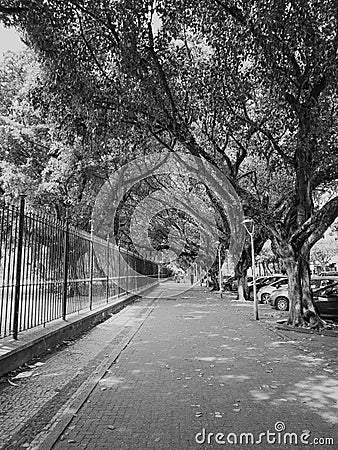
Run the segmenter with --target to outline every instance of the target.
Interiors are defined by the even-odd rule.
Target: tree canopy
[[[68,0],[61,2],[55,0],[3,1],[0,11],[6,22],[20,28],[30,46],[39,54],[44,66],[43,88],[36,92],[35,103],[60,125],[66,145],[73,145],[79,140],[90,156],[107,160],[113,155],[119,162],[139,154],[151,152],[155,144],[171,151],[183,149],[212,163],[228,178],[241,197],[245,213],[255,219],[258,225],[257,246],[261,247],[268,236],[272,239],[274,248],[284,260],[288,274],[292,301],[291,322],[298,325],[315,315],[311,299],[309,276],[309,251],[338,214],[338,196],[333,197],[321,205],[315,203],[316,191],[337,179],[337,72],[338,16],[336,4],[329,0],[302,0],[296,3],[282,0],[229,1],[225,0],[175,2],[171,0],[146,1]],[[109,165],[102,170],[105,175],[113,167]],[[250,260],[243,252],[243,266]]]

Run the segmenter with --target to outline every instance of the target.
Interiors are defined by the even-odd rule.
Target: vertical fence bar
[[[21,276],[22,260],[23,239],[24,225],[25,203],[25,196],[21,194],[20,199],[19,222],[17,252],[16,265],[15,286],[14,305],[13,328],[13,334],[14,340],[18,338],[19,313],[20,301]]]
[[[121,264],[120,257],[120,241],[118,244],[118,291],[117,296],[119,299],[120,295],[120,268]]]
[[[93,296],[93,258],[94,254],[93,243],[93,223],[91,220],[90,244],[89,261],[90,278],[89,283],[89,306],[90,310],[92,310]]]
[[[17,209],[10,207],[8,211],[8,220],[10,225],[10,229],[9,238],[7,241],[7,250],[9,253],[8,257],[7,272],[8,285],[12,287],[8,290],[7,288],[5,318],[6,316],[10,322],[11,320],[11,326],[13,323],[12,321],[14,317],[14,306],[15,280],[15,274],[17,251],[18,223]]]
[[[134,257],[133,266],[134,275],[135,279],[135,289],[137,292],[138,286],[138,261],[137,257]]]
[[[110,259],[109,250],[110,252],[110,237],[108,233],[107,238],[107,278],[106,295],[106,300],[108,304],[109,298],[109,283]]]
[[[58,262],[57,273],[57,287],[55,301],[56,305],[55,309],[56,313],[56,318],[62,317],[62,302],[59,301],[60,296],[62,300],[63,286],[63,269],[64,271],[63,264],[63,243],[64,231],[62,226],[60,222],[57,234],[58,238],[57,243],[57,258]]]
[[[7,257],[6,259],[7,253],[7,235],[9,234],[4,232],[5,228],[4,223],[7,223],[8,221],[5,222],[6,212],[6,207],[4,206],[1,211],[1,236],[0,234],[1,252],[2,248],[3,242],[5,242],[3,259],[3,265],[1,285],[1,291],[0,296],[1,300],[0,305],[0,338],[2,334],[6,335],[6,317],[4,317],[4,325],[1,319],[3,314],[4,306],[5,292],[9,290],[5,285],[7,281],[6,278],[6,263]]]
[[[19,318],[20,318],[20,329],[17,331],[20,331],[28,326],[29,317],[29,313],[30,299],[27,295],[28,285],[28,274],[29,266],[28,262],[29,242],[30,240],[29,233],[26,233],[25,241],[25,245],[23,245],[22,252],[22,267],[21,272],[22,276],[21,295]],[[29,225],[29,216],[27,213],[25,218],[26,222],[26,226],[27,232],[30,228]]]
[[[28,247],[28,257],[27,266],[29,270],[27,278],[27,285],[25,297],[29,304],[29,317],[27,322],[29,327],[34,326],[34,306],[32,300],[33,297],[32,292],[34,287],[33,284],[34,279],[33,274],[34,270],[33,251],[34,246],[33,231],[32,233],[33,225],[32,214],[26,214],[27,226],[28,231],[29,229],[28,238],[26,244]]]
[[[63,320],[66,320],[67,308],[67,301],[68,279],[68,275],[69,253],[69,219],[68,214],[67,212],[66,222],[66,226],[64,236],[64,253],[63,258],[64,256],[63,279],[63,293],[62,312],[62,316]]]
[[[126,283],[126,294],[130,293],[129,292],[129,258],[128,249],[126,249]]]
[[[38,265],[39,267],[37,275],[37,295],[38,313],[37,318],[38,324],[40,324],[42,319],[43,313],[43,300],[41,292],[42,287],[41,283],[42,273],[42,256],[43,252],[42,235],[41,223],[38,216],[35,216],[37,231],[36,237],[38,246],[38,253],[37,260],[39,264]]]

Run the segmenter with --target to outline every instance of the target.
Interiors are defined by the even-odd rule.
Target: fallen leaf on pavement
[[[13,379],[20,379],[27,378],[33,375],[33,372],[31,371],[27,372],[23,372],[18,374],[17,376],[13,377]]]

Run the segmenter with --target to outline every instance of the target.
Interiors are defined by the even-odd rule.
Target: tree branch
[[[176,121],[177,108],[170,88],[165,74],[162,66],[155,51],[154,46],[154,41],[153,36],[152,27],[151,23],[148,23],[148,27],[149,45],[148,50],[155,64],[162,84],[165,92],[169,100],[174,118]]]
[[[247,24],[246,18],[244,16],[242,11],[237,7],[233,5],[232,6],[228,4],[228,2],[220,0],[215,0],[216,3],[225,11],[234,18],[240,23],[244,25]]]
[[[110,41],[111,42],[115,44],[120,45],[120,40],[115,28],[112,24],[111,22],[111,18],[109,17],[107,18],[107,22],[106,22],[86,8],[81,5],[78,1],[74,0],[69,0],[72,5],[76,8],[77,8],[81,11],[86,14],[94,20],[99,23],[105,28],[113,35],[114,39],[109,39]]]
[[[321,238],[327,229],[335,220],[338,216],[338,196],[332,199],[328,202],[320,209],[310,218],[295,232],[291,238],[291,242],[293,246],[300,247],[306,242],[309,249]]]
[[[262,50],[266,53],[266,47],[267,37],[262,33],[260,29],[251,22],[244,14],[241,9],[234,5],[230,5],[226,0],[214,0],[219,6],[242,26],[247,26],[254,37],[258,38],[258,43]],[[285,40],[279,39],[277,35],[275,35],[276,40],[278,40],[281,48],[276,45],[274,47],[277,51],[282,53],[289,59],[290,63],[294,70],[297,77],[301,76],[301,71],[294,54],[285,47]]]
[[[20,13],[28,10],[28,8],[24,7],[8,7],[0,5],[0,14],[9,15],[19,14]]]
[[[80,29],[81,35],[83,40],[93,59],[96,65],[106,80],[111,81],[96,56],[94,51],[90,45],[86,37],[84,32],[82,20],[80,15],[77,11],[76,13],[78,18]]]
[[[202,130],[205,135],[210,141],[214,147],[215,150],[221,155],[222,155],[227,165],[230,174],[232,175],[234,174],[234,170],[232,162],[228,155],[225,153],[225,149],[227,145],[228,141],[228,137],[226,140],[226,144],[225,146],[221,148],[214,138],[212,134],[208,133],[206,126],[204,130]]]
[[[311,182],[312,187],[315,188],[317,187],[324,182],[326,183],[329,182],[333,181],[338,180],[338,164],[334,162],[334,164],[329,165],[325,168],[320,170],[315,171],[315,172],[312,177]]]

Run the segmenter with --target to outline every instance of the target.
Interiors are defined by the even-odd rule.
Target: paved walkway
[[[223,445],[241,448],[310,448],[300,442],[313,443],[315,439],[322,439],[320,448],[337,448],[338,398],[337,359],[337,338],[276,332],[272,326],[273,313],[265,304],[262,308],[262,322],[253,321],[252,304],[236,302],[231,294],[222,299],[199,286],[184,292],[185,286],[167,282],[158,288],[154,299],[148,298],[134,304],[94,329],[78,341],[65,343],[64,348],[27,369],[28,378],[11,379],[15,386],[3,383],[0,399],[1,415],[0,423],[2,448],[59,449],[81,448],[123,450],[170,449],[174,450],[218,448]],[[331,438],[335,440],[335,445],[323,441]]]

